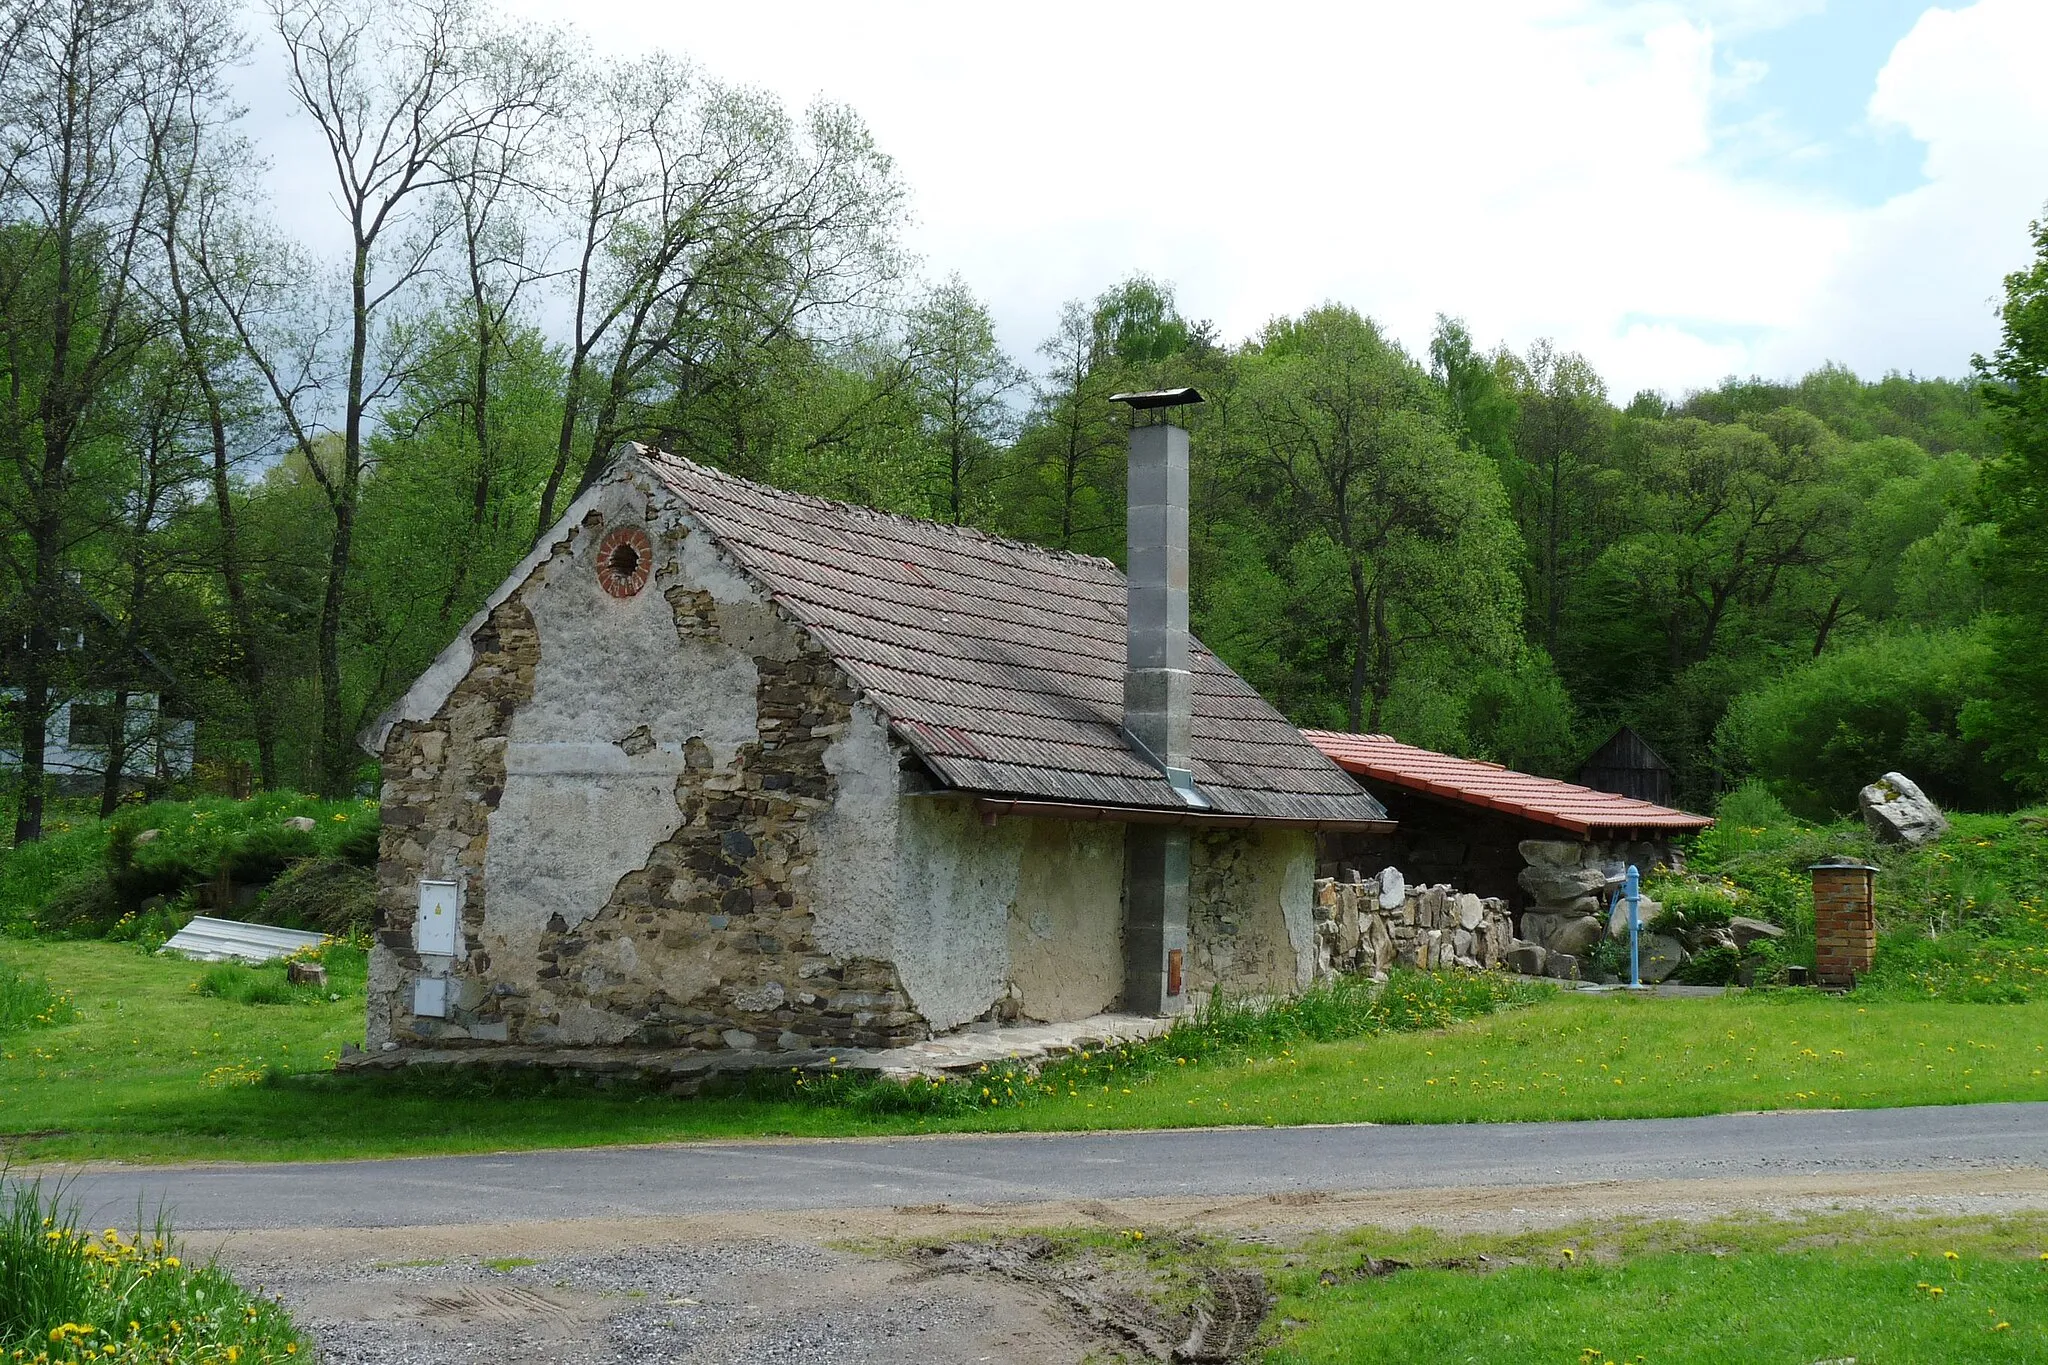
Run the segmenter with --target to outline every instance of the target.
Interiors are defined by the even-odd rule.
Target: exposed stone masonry
[[[378,958],[372,974],[367,1035],[373,1049],[407,1027],[410,1002],[401,998],[399,983],[421,967],[411,936],[419,878],[457,879],[468,888],[462,908],[463,955],[457,958],[458,981],[471,983],[490,970],[489,958],[477,947],[488,896],[482,875],[489,819],[501,800],[505,781],[505,743],[514,713],[531,697],[540,644],[530,612],[516,593],[503,602],[471,638],[475,662],[440,713],[429,722],[400,724],[389,737],[382,758],[383,793],[378,888]],[[494,1009],[478,1012],[485,1036],[493,1035]]]
[[[808,823],[831,805],[834,782],[823,761],[826,747],[847,725],[858,693],[824,652],[808,645],[791,661],[757,656],[759,741],[742,747],[729,771],[714,770],[708,750],[693,740],[675,794],[684,822],[641,869],[622,878],[603,911],[571,929],[556,919],[542,937],[538,977],[550,997],[566,997],[635,1021],[624,1044],[697,1048],[899,1047],[929,1033],[886,962],[837,959],[819,950],[803,895],[812,849]],[[681,637],[717,638],[719,609],[708,592],[678,587],[667,593]],[[508,1006],[517,1040],[529,1002],[515,998]],[[691,962],[687,974],[663,969],[664,960],[681,955]],[[607,943],[607,965],[588,966],[593,945]],[[695,992],[677,986],[709,979]]]

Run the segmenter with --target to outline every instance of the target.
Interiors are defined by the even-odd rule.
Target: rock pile
[[[1608,869],[1586,857],[1592,846],[1573,841],[1525,840],[1518,847],[1526,865],[1518,879],[1528,899],[1520,920],[1520,938],[1542,950],[1540,974],[1567,977],[1577,976],[1577,960],[1590,950],[1605,933],[1609,894],[1618,880]]]
[[[1365,972],[1378,976],[1397,965],[1427,970],[1452,967],[1478,971],[1502,964],[1514,944],[1511,915],[1505,901],[1460,892],[1448,885],[1406,886],[1397,870],[1390,868],[1375,878],[1344,880],[1326,878],[1316,881],[1315,924],[1320,975]]]

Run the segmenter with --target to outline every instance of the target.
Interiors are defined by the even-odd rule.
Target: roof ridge
[[[643,443],[629,441],[628,446],[642,460],[669,464],[709,478],[741,486],[781,502],[796,502],[820,509],[850,514],[858,518],[913,526],[938,531],[965,540],[1060,560],[1116,569],[1114,561],[1105,557],[1049,547],[971,527],[880,510],[860,504],[789,490],[743,477]]]

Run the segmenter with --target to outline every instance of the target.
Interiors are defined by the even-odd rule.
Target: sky
[[[514,14],[578,27],[601,55],[672,51],[712,78],[767,88],[794,108],[824,98],[858,110],[910,189],[909,244],[930,279],[957,273],[990,305],[1006,348],[1027,363],[1066,299],[1092,296],[1136,271],[1173,284],[1184,315],[1212,320],[1229,340],[1329,299],[1355,306],[1422,354],[1439,313],[1463,318],[1482,346],[1549,338],[1595,363],[1619,402],[1645,388],[1674,396],[1734,374],[1791,377],[1832,359],[1872,377],[1890,370],[1957,377],[1996,342],[1999,281],[2029,258],[2028,222],[2048,206],[2048,0],[1459,0],[1204,4],[1042,0],[1029,6],[803,0],[718,5],[654,0],[508,0]],[[292,217],[317,241],[325,204],[303,154],[305,129],[253,86],[249,97]]]

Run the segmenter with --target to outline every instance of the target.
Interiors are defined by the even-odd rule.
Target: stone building
[[[1309,982],[1318,962],[1312,906],[1317,832],[1384,830],[1384,809],[1186,631],[1186,432],[1159,424],[1132,433],[1131,583],[1109,562],[784,492],[637,446],[625,450],[364,741],[382,759],[384,835],[366,1031],[371,1051],[430,1047],[649,1048],[756,1051],[898,1046],[979,1021],[1068,1021],[1118,1009],[1167,1014],[1213,984],[1277,993]]]
[[[1608,897],[1630,864],[1646,874],[1657,867],[1682,867],[1678,838],[1711,826],[1712,819],[1641,800],[1407,745],[1389,737],[1310,730],[1304,736],[1374,793],[1397,823],[1392,829],[1332,832],[1322,840],[1322,875],[1335,876],[1345,866],[1364,871],[1394,865],[1411,880],[1448,883],[1477,896],[1502,899],[1514,910],[1519,939],[1574,958],[1605,932]]]

